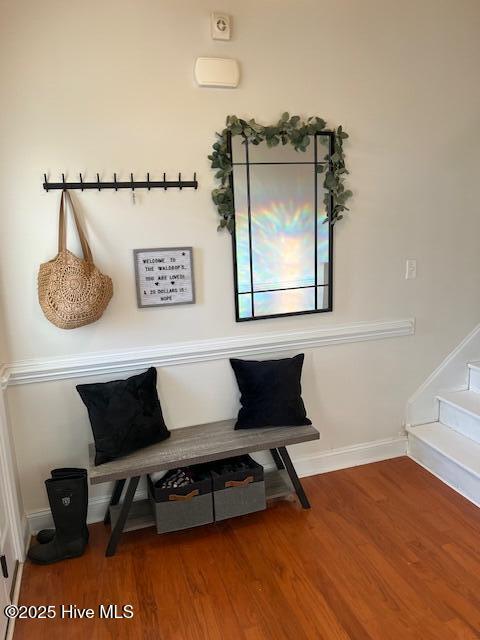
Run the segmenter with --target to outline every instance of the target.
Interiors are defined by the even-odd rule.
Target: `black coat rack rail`
[[[118,181],[116,172],[114,174],[113,181],[101,181],[98,172],[96,181],[90,182],[84,181],[80,172],[79,177],[79,182],[66,182],[64,173],[62,176],[62,182],[53,183],[48,181],[47,175],[45,173],[43,187],[47,192],[51,190],[90,190],[95,189],[99,191],[106,189],[113,189],[117,191],[120,189],[131,189],[132,191],[145,188],[149,190],[153,188],[162,188],[166,190],[170,188],[177,188],[181,190],[184,188],[198,188],[198,183],[195,172],[192,181],[183,180],[180,172],[178,175],[178,180],[167,180],[164,172],[162,181],[151,181],[149,172],[145,181],[135,181],[131,172],[129,181]]]

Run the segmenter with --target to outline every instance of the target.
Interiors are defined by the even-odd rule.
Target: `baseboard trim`
[[[405,435],[398,438],[384,439],[321,452],[312,456],[307,456],[293,459],[299,477],[305,477],[394,458],[406,455],[407,449],[407,439]],[[49,528],[53,526],[50,510],[44,509],[27,514],[29,529],[33,534],[44,528]],[[88,523],[91,524],[103,521],[104,515],[109,502],[108,495],[90,499],[88,511]],[[136,500],[146,498],[144,490],[136,493]]]
[[[97,352],[77,355],[63,358],[37,359],[15,362],[6,366],[2,379],[10,385],[25,384],[113,373],[117,374],[141,369],[150,366],[160,367],[240,357],[251,356],[362,341],[390,338],[413,335],[415,331],[415,321],[411,318],[396,320],[359,323],[326,327],[311,330],[229,337],[216,340],[204,340],[195,342],[175,343],[165,346],[160,345],[138,349],[132,349],[116,352]]]
[[[406,455],[407,449],[407,436],[401,436],[396,438],[383,439],[335,449],[328,451],[323,451],[316,455],[302,458],[298,458],[294,460],[296,470],[300,477],[304,477],[362,465],[381,461]]]
[[[30,523],[27,516],[25,514],[22,518],[21,527],[24,553],[22,559],[20,560],[25,561],[26,556],[28,549],[30,545],[31,535]]]
[[[434,471],[428,466],[422,462],[408,451],[407,452],[407,456],[411,459],[417,464],[433,475],[438,479],[449,487],[457,493],[476,506],[480,508],[480,501],[477,501],[463,491],[458,487],[449,482],[443,477]]]

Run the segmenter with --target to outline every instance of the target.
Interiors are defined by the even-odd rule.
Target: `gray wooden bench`
[[[106,556],[114,555],[122,532],[153,525],[154,521],[142,501],[132,502],[141,476],[162,470],[167,470],[189,465],[209,462],[228,457],[269,450],[273,457],[277,470],[265,475],[267,499],[282,497],[292,493],[292,485],[303,508],[310,508],[309,503],[286,448],[290,445],[319,439],[319,432],[312,426],[274,427],[258,429],[234,430],[235,419],[172,430],[169,439],[121,458],[98,466],[94,465],[94,446],[90,444],[90,463],[89,476],[91,485],[112,481],[116,481],[104,521],[106,525],[110,523],[112,514],[112,531],[106,550]],[[120,501],[126,480],[129,481],[122,504]]]

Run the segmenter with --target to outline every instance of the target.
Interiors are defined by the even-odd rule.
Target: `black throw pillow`
[[[77,390],[88,411],[96,447],[95,466],[123,456],[136,450],[156,443],[169,437],[170,433],[165,424],[156,388],[157,372],[152,366],[145,372],[127,379],[102,383],[78,385]]]
[[[248,361],[236,359],[229,359],[235,375],[241,394],[241,405],[235,429],[243,429],[276,426],[291,426],[310,425],[311,421],[307,418],[304,404],[301,395],[301,385],[300,380],[304,358],[304,354],[300,354],[292,358],[262,361]]]

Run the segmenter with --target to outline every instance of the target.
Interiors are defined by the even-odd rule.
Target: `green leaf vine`
[[[245,120],[233,115],[227,116],[225,128],[217,136],[212,152],[208,157],[211,162],[211,167],[216,170],[215,177],[221,183],[212,192],[212,198],[217,208],[220,219],[218,230],[226,228],[232,233],[234,229],[234,210],[233,195],[229,179],[233,169],[228,149],[228,132],[233,136],[243,136],[248,143],[258,145],[265,141],[268,147],[291,144],[299,152],[305,152],[310,144],[310,136],[321,133],[333,133],[334,143],[333,154],[328,153],[323,157],[323,164],[317,164],[317,172],[325,174],[323,185],[325,189],[324,202],[328,210],[331,197],[333,205],[329,217],[329,222],[333,225],[343,218],[344,212],[349,211],[345,203],[352,196],[352,192],[345,188],[345,176],[349,173],[345,165],[345,158],[343,150],[343,142],[348,136],[341,126],[332,131],[326,129],[326,122],[320,117],[309,117],[305,122],[297,115],[290,116],[286,111],[275,125],[267,126],[260,125],[253,119]]]

